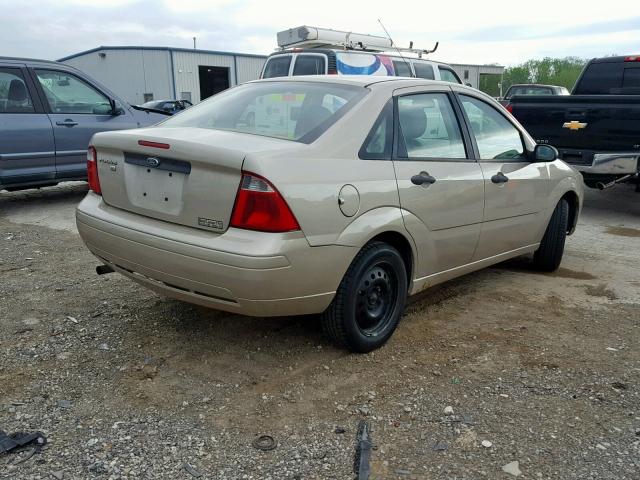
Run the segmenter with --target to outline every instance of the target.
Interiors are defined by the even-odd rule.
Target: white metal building
[[[165,47],[107,46],[103,46],[59,59],[59,61],[75,67],[95,78],[131,104],[140,104],[150,100],[173,99],[185,99],[195,103],[231,86],[258,78],[267,57],[260,55]]]

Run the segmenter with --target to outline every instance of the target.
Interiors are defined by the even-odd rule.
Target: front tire
[[[342,280],[330,305],[322,315],[322,326],[325,333],[331,340],[353,352],[364,353],[371,351],[381,346],[390,338],[397,326],[404,310],[407,296],[408,284],[406,268],[402,257],[396,249],[386,243],[375,241],[368,244],[361,250],[353,261]]]
[[[561,199],[556,206],[539,247],[534,254],[533,265],[537,270],[550,272],[556,270],[560,265],[563,255],[567,232],[569,212],[569,206],[566,199]]]

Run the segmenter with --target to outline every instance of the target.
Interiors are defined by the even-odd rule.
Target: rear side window
[[[393,63],[395,74],[396,76],[405,77],[412,77],[411,69],[408,61],[398,60],[394,60]]]
[[[441,80],[448,82],[455,83],[461,83],[456,74],[451,70],[447,68],[441,67],[439,67],[440,74]]]
[[[305,55],[303,54],[296,57],[293,73],[294,76],[303,75],[320,75],[326,73],[326,62],[324,56],[318,55]]]
[[[624,67],[622,63],[605,62],[607,63],[593,63],[588,65],[577,85],[574,94],[581,94],[594,95],[601,94],[606,95],[611,94],[617,89],[622,88],[623,70]]]
[[[429,93],[403,96],[398,98],[398,115],[401,134],[399,139],[403,141],[399,147],[398,156],[402,158],[415,159],[467,159],[463,140],[456,116],[448,96],[443,93]]]
[[[20,70],[16,68],[0,68],[0,113],[33,113],[35,110],[22,74]]]
[[[359,152],[360,159],[391,159],[391,155],[393,134],[393,102],[390,100],[385,106],[372,128]]]
[[[290,66],[292,57],[289,55],[283,55],[279,56],[275,56],[268,59],[263,74],[263,78],[270,78],[288,76]]]
[[[431,79],[431,80],[435,79],[434,69],[431,65],[423,63],[415,63],[413,64],[416,77],[426,79]]]
[[[309,144],[321,135],[365,95],[369,91],[363,87],[337,84],[304,82],[298,81],[250,83],[239,86],[219,94],[163,122],[163,127],[191,127],[230,131],[286,139]]]
[[[483,101],[472,97],[461,95],[460,99],[464,110],[468,118],[471,129],[477,144],[481,159],[487,160],[524,159],[524,148],[520,134],[516,127],[493,107]]]

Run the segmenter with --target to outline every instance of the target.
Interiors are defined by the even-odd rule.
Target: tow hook
[[[600,190],[604,190],[613,186],[617,184],[625,181],[636,175],[628,174],[607,183],[599,182],[596,183],[596,187]]]
[[[114,269],[111,267],[107,265],[100,265],[96,267],[96,272],[98,275],[102,275],[112,273],[114,272]]]

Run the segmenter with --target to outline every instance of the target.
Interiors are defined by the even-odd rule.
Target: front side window
[[[320,55],[309,55],[301,54],[296,57],[293,73],[293,76],[306,75],[320,75],[326,73],[326,67],[325,58]]]
[[[178,116],[166,120],[162,125],[168,127],[188,127],[224,130],[279,138],[309,143],[316,139],[364,96],[369,91],[362,87],[349,85],[303,82],[274,82],[249,83],[231,89],[186,110]]]
[[[103,114],[111,112],[109,99],[101,93],[76,76],[67,72],[44,70],[39,69],[35,71],[53,113],[80,114]]]
[[[398,148],[398,156],[402,158],[415,159],[467,159],[463,140],[456,116],[448,96],[443,93],[426,93],[399,97],[397,102],[399,123],[401,133],[400,138],[403,142],[403,147]]]
[[[411,68],[408,61],[400,60],[394,60],[393,63],[395,74],[396,76],[405,77],[412,77]]]
[[[0,68],[0,113],[33,113],[35,110],[25,82],[20,70],[16,68]]]
[[[469,96],[461,95],[460,99],[476,141],[481,159],[486,160],[501,160],[524,159],[524,149],[519,130],[508,120],[494,108],[485,102]]]
[[[440,67],[439,66],[440,76],[442,81],[444,81],[454,83],[461,83],[460,81],[456,75],[452,70],[446,68]]]
[[[281,55],[279,56],[275,56],[268,59],[266,64],[262,78],[270,78],[288,76],[292,57],[289,55]]]
[[[434,69],[431,65],[424,63],[420,63],[414,62],[414,69],[416,77],[426,79],[431,79],[431,80],[435,79]]]

